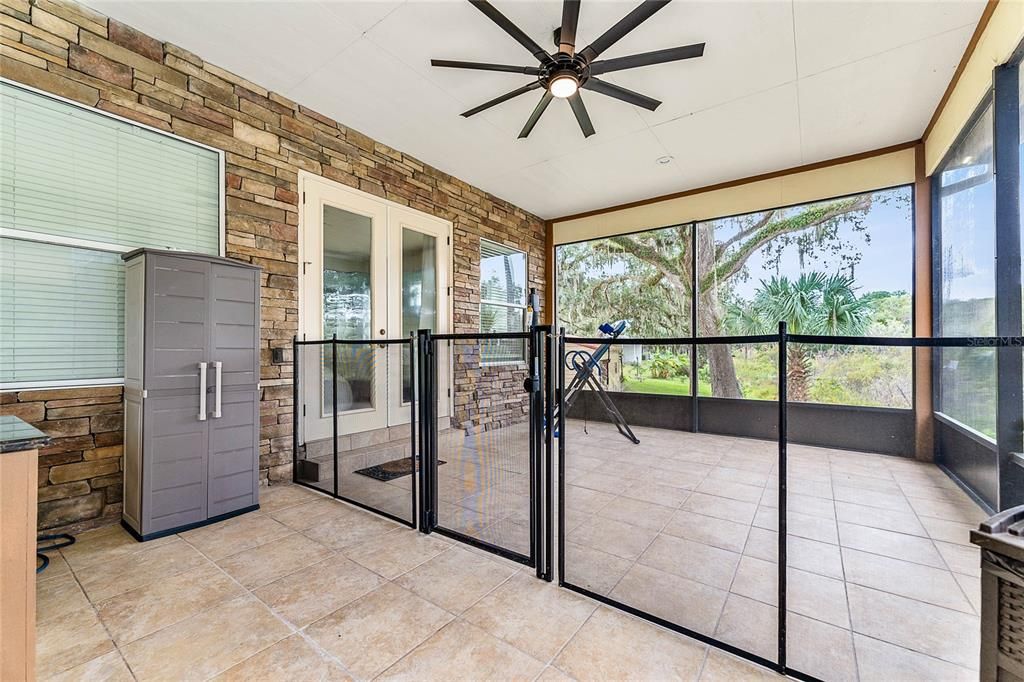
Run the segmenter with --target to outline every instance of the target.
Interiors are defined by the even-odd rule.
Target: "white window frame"
[[[0,76],[0,83],[42,96],[110,119],[115,120],[200,148],[216,153],[218,158],[218,221],[219,225],[218,244],[218,254],[225,257],[226,231],[225,210],[225,151],[216,148],[70,99]],[[136,248],[96,241],[0,227],[0,238],[5,238],[96,251],[115,253],[128,253]],[[0,383],[0,393],[20,390],[72,388],[123,385],[125,377],[121,377],[13,382]]]
[[[493,245],[499,249],[523,255],[524,261],[524,274],[526,278],[524,285],[524,294],[522,304],[513,304],[506,301],[485,300],[483,294],[482,279],[479,283],[481,295],[478,311],[478,327],[483,335],[482,324],[482,309],[484,305],[497,306],[522,311],[523,327],[522,331],[526,332],[527,326],[526,314],[529,306],[529,255],[527,251],[494,240],[480,237],[480,266],[482,278],[483,242]],[[481,352],[481,367],[518,366],[523,366],[527,364],[525,339],[524,342],[523,357],[513,360],[485,360]]]

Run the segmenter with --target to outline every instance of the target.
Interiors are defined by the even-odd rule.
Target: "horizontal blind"
[[[481,239],[480,244],[481,258],[484,259],[499,257],[522,252],[486,239]]]
[[[480,240],[481,263],[480,271],[481,283],[480,328],[483,334],[495,333],[522,332],[525,328],[526,301],[525,296],[526,253],[485,239]],[[521,362],[525,360],[525,341],[513,339],[483,341],[481,353],[482,361],[486,364]]]
[[[5,83],[0,86],[0,228],[11,228],[46,235],[89,240],[127,248],[147,247],[179,249],[212,254],[219,253],[220,218],[220,156],[214,151]]]
[[[212,254],[220,253],[221,157],[216,151],[6,83],[0,83],[0,237],[0,386],[47,385],[117,379],[123,376],[124,266],[119,253],[141,247],[164,248]],[[84,248],[69,239],[101,244],[103,251]]]
[[[486,334],[496,333],[523,332],[526,327],[526,313],[524,308],[497,304],[481,303],[481,333]],[[493,339],[483,341],[481,355],[484,363],[500,363],[521,362],[525,360],[526,345],[524,340],[514,339]]]
[[[4,383],[116,378],[123,374],[123,303],[124,267],[119,254],[4,238],[0,240],[0,347],[0,380]]]
[[[513,304],[525,306],[525,284],[526,256],[524,252],[482,239],[480,243],[481,257],[481,300]]]

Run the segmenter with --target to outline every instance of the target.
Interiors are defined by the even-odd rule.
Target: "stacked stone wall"
[[[225,151],[226,255],[262,266],[261,403],[260,469],[263,481],[291,477],[292,386],[290,344],[298,329],[298,269],[299,171],[306,171],[447,220],[453,223],[453,331],[478,332],[480,238],[487,238],[527,252],[529,286],[537,288],[543,301],[545,226],[540,218],[306,107],[217,66],[182,48],[160,41],[82,5],[58,0],[0,0],[0,74],[4,77]],[[41,479],[41,508],[41,523],[57,525],[117,518],[120,510],[120,468],[114,468],[120,454],[102,457],[95,451],[120,445],[120,387],[60,391],[27,391],[4,395],[0,412],[21,412],[28,421],[65,441],[67,449],[44,454],[54,464]],[[288,348],[283,365],[271,362],[274,348]],[[81,411],[81,416],[49,417],[51,409]],[[116,397],[117,401],[56,405],[63,400],[97,400]]]

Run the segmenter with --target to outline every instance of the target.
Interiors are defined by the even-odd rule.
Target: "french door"
[[[450,223],[318,177],[302,175],[303,211],[300,235],[300,333],[304,339],[329,339],[336,335],[339,341],[367,341],[373,339],[407,339],[421,327],[439,333],[449,331]],[[407,346],[367,343],[337,344],[336,355],[325,345],[319,362],[304,362],[302,385],[320,395],[305,395],[304,437],[309,441],[332,436],[333,398],[337,395],[338,429],[343,436],[409,423],[413,381]],[[338,386],[333,386],[332,365],[337,366]]]

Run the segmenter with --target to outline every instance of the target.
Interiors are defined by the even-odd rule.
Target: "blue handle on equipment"
[[[613,323],[609,322],[599,324],[599,331],[614,338],[616,338],[625,331],[627,324],[626,320],[621,320]]]
[[[620,320],[613,323],[604,323],[599,326],[600,331],[611,338],[615,339],[627,329],[627,320]],[[591,358],[587,365],[592,368],[598,365],[601,359],[610,348],[610,344],[602,344],[591,356]]]

